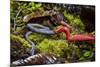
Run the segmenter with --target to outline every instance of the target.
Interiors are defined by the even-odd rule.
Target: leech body
[[[25,37],[30,44],[32,45],[31,54],[32,55],[36,54],[35,53],[35,43],[33,42],[29,39],[29,35],[33,33],[34,32],[30,31],[26,33],[25,36]]]
[[[66,27],[61,27],[61,28],[55,31],[58,33],[62,33],[63,31],[66,35],[66,40],[76,42],[81,41],[95,41],[95,36],[94,36],[87,34],[81,34],[71,35],[70,30]],[[90,43],[92,42],[88,42]]]

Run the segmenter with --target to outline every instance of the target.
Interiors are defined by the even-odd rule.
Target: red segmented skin
[[[80,41],[85,41],[91,44],[92,44],[96,43],[94,42],[95,40],[95,36],[88,34],[81,34],[71,35],[69,28],[65,27],[62,27],[56,30],[57,34],[58,33],[64,32],[66,35],[66,40],[74,42],[73,41],[75,42]]]

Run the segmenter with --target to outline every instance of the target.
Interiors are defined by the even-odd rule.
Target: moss
[[[71,14],[66,11],[63,12],[65,17],[69,22],[69,23],[73,28],[74,32],[71,33],[79,32],[78,33],[84,32],[85,27],[83,23],[82,24],[82,20],[81,20],[79,15],[74,16],[74,15]]]
[[[28,58],[26,57],[30,56],[31,45],[20,35],[15,35],[11,34],[11,62],[14,61],[24,58]]]
[[[65,40],[55,40],[45,39],[39,44],[40,45],[36,47],[41,51],[39,52],[46,53],[52,53],[58,55],[56,56],[60,56],[64,53],[63,52],[62,50],[66,48],[68,45]]]
[[[38,33],[34,33],[30,35],[29,38],[31,40],[39,44],[39,43],[45,39],[47,37],[45,35]]]
[[[80,56],[81,56],[81,53],[79,48],[77,48],[79,47],[72,43],[67,43],[66,40],[54,40],[48,39],[44,39],[37,47],[38,50],[39,48],[40,53],[51,53],[56,55],[57,57],[64,58],[69,62],[71,62],[78,61]]]
[[[19,43],[20,42],[22,46],[22,47],[26,47],[31,48],[31,45],[27,42],[29,41],[27,41],[23,38],[20,36],[18,36],[11,34],[11,40],[15,41]]]

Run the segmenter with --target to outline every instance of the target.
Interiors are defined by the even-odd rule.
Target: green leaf
[[[85,59],[84,57],[80,57],[79,61],[80,60],[81,61]]]
[[[42,6],[42,4],[38,4],[34,7],[38,8]]]
[[[91,51],[87,51],[84,53],[84,57],[88,57],[91,56],[92,52],[91,54]]]

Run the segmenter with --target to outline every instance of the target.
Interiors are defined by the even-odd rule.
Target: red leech
[[[65,27],[61,27],[61,28],[55,31],[58,33],[64,32],[66,35],[66,40],[75,42],[80,41],[85,41],[89,43],[94,44],[95,38],[95,36],[88,34],[79,34],[71,35],[69,28]]]

